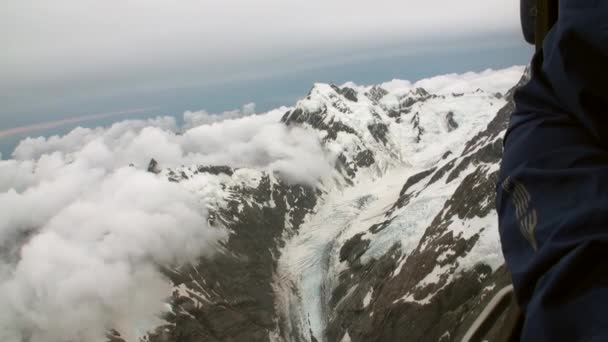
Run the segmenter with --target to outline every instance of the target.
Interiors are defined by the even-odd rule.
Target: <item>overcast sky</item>
[[[508,0],[373,0],[316,0],[298,1],[276,0],[73,0],[4,0],[0,18],[0,40],[4,46],[0,59],[0,90],[21,90],[55,83],[94,80],[103,82],[137,78],[145,82],[165,80],[168,74],[174,79],[183,79],[179,73],[188,73],[194,68],[205,75],[208,82],[254,76],[267,69],[296,67],[309,61],[357,48],[383,46],[417,40],[432,40],[440,36],[457,36],[517,30],[518,4]]]

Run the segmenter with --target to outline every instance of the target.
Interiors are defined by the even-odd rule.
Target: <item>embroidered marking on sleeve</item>
[[[523,236],[530,244],[536,252],[538,249],[538,244],[535,235],[536,228],[538,223],[538,218],[536,210],[531,206],[532,199],[530,194],[524,185],[521,183],[512,179],[511,177],[507,177],[502,184],[502,188],[511,195],[511,199],[515,209],[516,218],[521,232]]]

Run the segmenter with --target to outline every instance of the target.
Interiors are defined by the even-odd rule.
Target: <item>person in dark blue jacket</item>
[[[532,59],[530,82],[518,90],[515,96],[516,107],[504,140],[504,154],[497,186],[497,208],[499,216],[499,228],[504,256],[511,272],[516,297],[525,318],[521,339],[527,341],[608,341],[608,0],[559,0],[559,18]]]

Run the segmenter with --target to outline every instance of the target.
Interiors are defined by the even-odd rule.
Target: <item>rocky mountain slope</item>
[[[494,293],[508,282],[498,239],[494,209],[494,187],[502,150],[502,138],[512,107],[513,88],[524,70],[520,67],[486,74],[484,81],[445,77],[413,84],[395,81],[371,87],[316,84],[306,97],[282,115],[282,124],[315,131],[327,152],[336,157],[335,170],[315,184],[303,185],[286,181],[279,172],[214,165],[198,165],[158,170],[162,175],[208,200],[210,225],[227,228],[231,233],[218,256],[176,269],[163,269],[175,286],[165,324],[144,339],[148,341],[458,341]],[[499,78],[505,82],[487,81]]]

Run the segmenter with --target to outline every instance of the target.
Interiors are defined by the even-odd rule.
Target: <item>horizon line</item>
[[[116,111],[91,114],[79,116],[53,121],[44,122],[35,124],[20,126],[4,130],[0,130],[0,138],[3,138],[25,133],[45,130],[71,124],[115,116],[138,113],[142,113],[148,111],[153,110],[158,108],[150,107],[152,108],[139,108]]]

